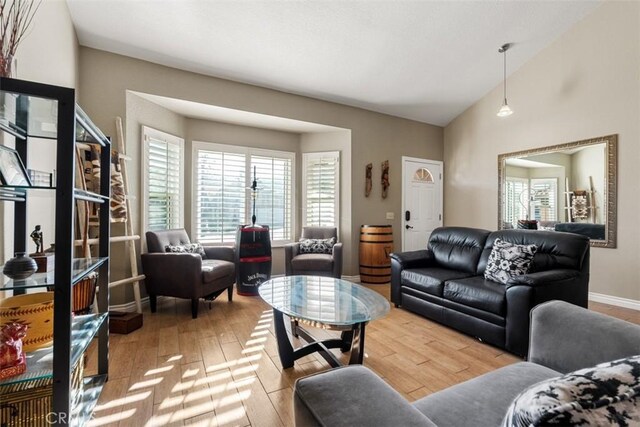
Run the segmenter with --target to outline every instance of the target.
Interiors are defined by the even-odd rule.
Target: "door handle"
[[[405,225],[405,227],[407,230],[415,228],[414,227],[409,225]]]

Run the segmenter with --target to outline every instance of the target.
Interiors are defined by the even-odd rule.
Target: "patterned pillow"
[[[333,237],[329,239],[300,239],[300,254],[311,253],[328,254],[332,254],[333,250],[333,247],[336,243],[336,239],[337,238]]]
[[[587,425],[601,426],[608,425],[628,426],[640,424],[640,355],[601,364],[593,367],[572,372],[563,376],[543,381],[530,387],[521,393],[512,403],[503,422],[503,427],[523,426],[560,425],[564,426]]]
[[[494,243],[487,264],[484,275],[486,279],[504,284],[512,277],[523,275],[528,273],[533,259],[537,249],[537,245],[518,245],[507,242],[497,238]]]
[[[198,243],[189,243],[191,244],[177,245],[165,245],[165,252],[170,253],[194,253],[199,254],[202,258],[206,258],[205,252],[202,246]]]

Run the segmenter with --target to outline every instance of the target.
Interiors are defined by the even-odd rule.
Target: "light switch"
[[[395,219],[395,215],[394,212],[387,212],[386,215],[386,219],[391,220]]]

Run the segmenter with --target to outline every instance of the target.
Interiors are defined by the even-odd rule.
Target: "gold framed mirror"
[[[617,227],[617,134],[590,139],[498,155],[498,229],[513,228],[524,228],[563,231],[587,235],[593,247],[615,248]]]

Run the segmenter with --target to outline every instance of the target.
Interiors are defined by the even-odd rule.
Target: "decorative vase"
[[[12,55],[4,56],[0,55],[0,77],[11,77],[12,71],[13,57]]]
[[[36,261],[27,256],[25,252],[17,252],[13,258],[6,262],[3,268],[3,274],[12,279],[17,280],[22,280],[27,278],[34,274],[38,267]]]

